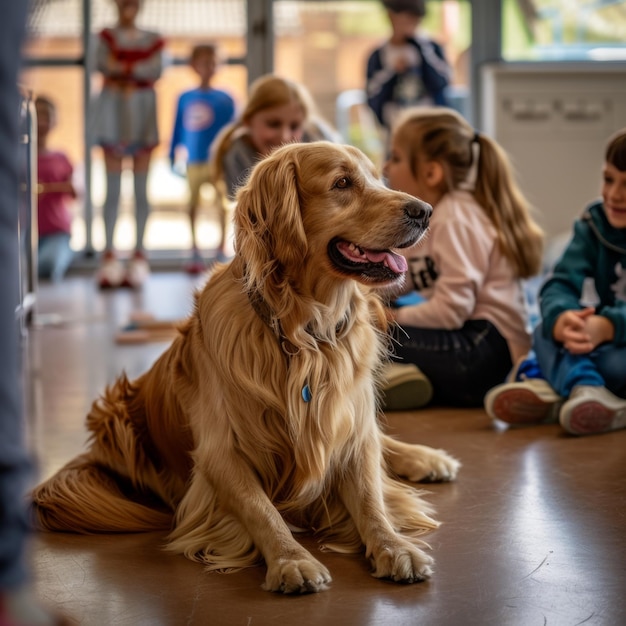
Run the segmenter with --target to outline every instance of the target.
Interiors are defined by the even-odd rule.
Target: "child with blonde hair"
[[[236,121],[222,132],[216,139],[212,159],[215,180],[223,184],[228,198],[232,200],[238,187],[244,182],[253,166],[277,147],[286,143],[303,141],[328,140],[336,140],[336,135],[330,126],[318,115],[312,98],[304,86],[294,81],[269,73],[257,79],[250,87],[247,103]]]
[[[492,418],[514,425],[550,423],[558,421],[567,432],[578,435],[602,433],[626,427],[626,127],[610,137],[605,154],[601,192],[602,199],[591,204],[575,224],[572,238],[540,292],[541,321],[533,333],[534,354],[520,361],[507,382],[492,389],[485,398],[485,409]]]
[[[394,358],[415,374],[412,383],[390,374],[384,391],[388,409],[416,408],[432,400],[438,404],[473,407],[482,405],[485,393],[493,386],[503,381],[517,359],[527,353],[531,342],[528,316],[522,280],[539,273],[543,249],[543,234],[516,182],[507,156],[494,140],[475,131],[461,115],[451,109],[416,107],[404,111],[393,129],[390,155],[384,169],[390,187],[413,194],[433,205],[429,236],[421,243],[403,252],[409,263],[408,286],[423,297],[423,301],[390,310],[397,324],[394,330]]]

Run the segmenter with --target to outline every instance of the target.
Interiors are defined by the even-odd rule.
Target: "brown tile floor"
[[[261,567],[229,575],[205,574],[200,565],[160,551],[163,535],[77,536],[51,533],[33,539],[32,558],[38,591],[47,602],[73,615],[79,623],[91,626],[264,625],[372,625],[485,626],[584,625],[617,626],[626,623],[626,431],[596,437],[576,438],[563,435],[558,426],[505,430],[494,427],[482,410],[427,409],[418,412],[389,414],[387,428],[400,438],[447,449],[464,463],[457,483],[428,486],[430,499],[443,526],[427,536],[437,566],[430,582],[405,586],[372,579],[364,557],[319,553],[335,579],[329,591],[307,597],[285,597],[261,591],[264,573]],[[111,337],[133,310],[144,309],[164,318],[175,318],[188,312],[195,280],[180,274],[155,274],[142,292],[98,293],[89,278],[70,276],[61,286],[40,286],[37,319],[43,326],[32,330],[27,345],[27,390],[30,436],[43,478],[81,450],[85,436],[83,420],[92,399],[124,368],[131,377],[146,369],[166,345],[116,346]],[[51,314],[60,316],[65,323],[53,326]],[[302,538],[303,543],[316,552],[310,539]]]

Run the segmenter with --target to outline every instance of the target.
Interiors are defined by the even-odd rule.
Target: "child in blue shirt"
[[[580,435],[606,432],[626,427],[626,127],[610,138],[606,151],[600,201],[591,204],[574,226],[573,237],[540,292],[541,322],[534,331],[533,346],[536,357],[527,358],[521,362],[511,376],[512,381],[493,388],[485,396],[485,408],[490,417],[512,424],[534,424],[558,421],[568,433]]]
[[[210,153],[211,145],[218,133],[233,120],[235,109],[233,98],[227,92],[211,87],[211,81],[216,71],[218,60],[217,48],[212,43],[194,46],[190,59],[190,65],[201,80],[199,86],[180,95],[178,102],[174,128],[170,148],[169,157],[175,172],[178,166],[177,157],[181,146],[185,152],[186,175],[189,187],[189,212],[192,241],[192,259],[186,270],[192,273],[201,272],[204,268],[204,263],[198,247],[196,233],[196,222],[201,188],[204,183],[213,183],[210,167]],[[226,212],[216,188],[217,199],[216,204],[220,215],[221,239],[218,251],[218,259],[225,258],[226,226]]]

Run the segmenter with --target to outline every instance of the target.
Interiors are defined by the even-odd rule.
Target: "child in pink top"
[[[49,149],[47,145],[49,133],[56,124],[56,107],[48,97],[40,96],[35,99],[35,106],[37,117],[37,135],[38,209],[38,274],[40,278],[58,281],[63,278],[72,260],[73,252],[70,246],[72,216],[70,204],[77,195],[72,182],[73,167],[67,156],[62,152]]]
[[[407,287],[423,297],[423,302],[391,310],[397,324],[394,346],[395,356],[401,363],[416,366],[431,385],[434,403],[461,406],[481,406],[485,394],[493,385],[503,381],[515,361],[529,349],[531,339],[522,281],[538,273],[542,263],[543,235],[515,181],[506,154],[492,139],[476,132],[461,115],[450,109],[418,107],[403,112],[393,131],[390,156],[384,168],[390,187],[415,195],[434,206],[428,236],[419,244],[403,252],[408,261]]]

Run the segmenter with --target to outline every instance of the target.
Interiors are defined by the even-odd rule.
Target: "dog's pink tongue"
[[[390,251],[375,251],[365,250],[365,255],[371,262],[380,263],[386,263],[384,264],[398,274],[407,271],[408,267],[406,259],[402,255],[396,254]]]

